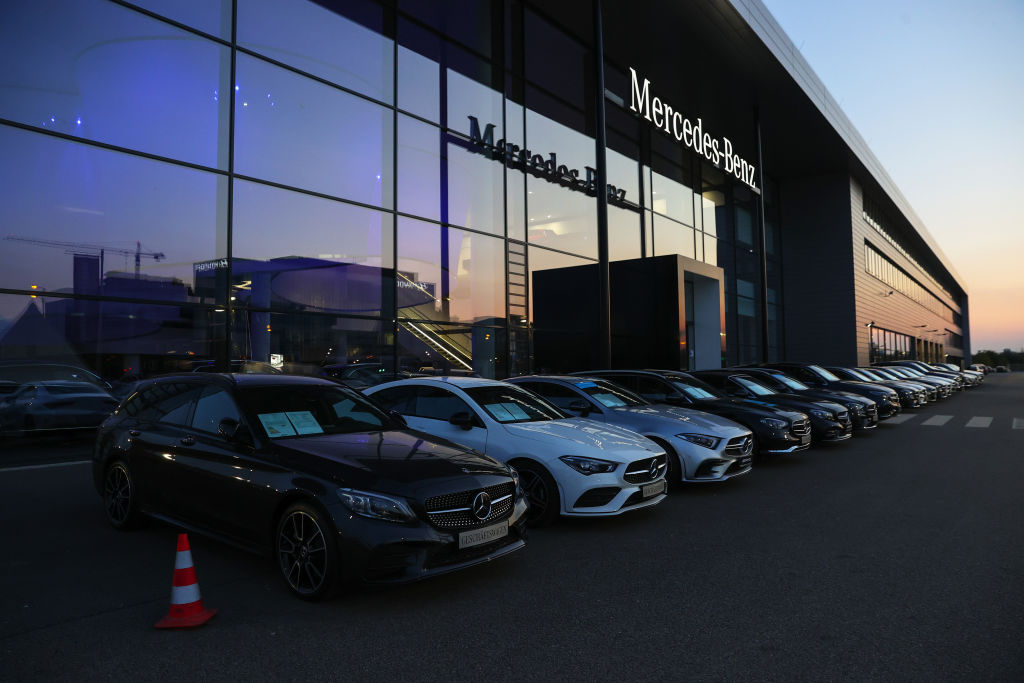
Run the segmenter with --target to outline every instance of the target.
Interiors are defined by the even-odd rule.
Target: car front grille
[[[797,436],[803,436],[810,433],[811,429],[809,420],[797,420],[792,423],[791,432]]]
[[[850,420],[848,411],[838,411],[837,414],[837,421],[843,424],[847,424]]]
[[[621,489],[617,487],[599,487],[584,492],[576,501],[572,507],[583,508],[602,507],[611,502]]]
[[[662,476],[665,470],[666,464],[666,455],[659,455],[652,458],[647,458],[635,461],[629,464],[623,477],[627,482],[634,483],[643,483],[656,480]]]
[[[867,407],[866,411],[867,417],[873,419],[877,418],[878,413],[876,405],[871,405]]]
[[[481,526],[505,519],[510,515],[514,502],[515,484],[510,482],[481,489],[476,489],[428,498],[424,504],[429,521],[436,527],[447,530],[468,529]],[[483,492],[490,500],[490,509],[488,514],[481,519],[474,513],[473,506],[475,500]]]
[[[753,438],[750,434],[742,436],[734,437],[729,440],[724,451],[725,455],[733,457],[743,457],[749,455],[753,449]]]

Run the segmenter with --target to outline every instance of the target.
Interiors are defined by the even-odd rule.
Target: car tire
[[[130,469],[124,461],[118,459],[110,462],[104,471],[103,488],[103,494],[104,506],[107,518],[112,527],[121,531],[133,530],[143,525],[144,517],[139,508],[139,501],[137,488]]]
[[[677,452],[666,442],[659,438],[648,436],[647,438],[653,441],[661,447],[666,453],[667,466],[665,475],[666,481],[669,487],[674,488],[679,487],[684,478],[685,470]]]
[[[275,554],[282,577],[292,593],[302,599],[312,601],[326,600],[334,594],[339,574],[339,559],[334,529],[326,515],[314,506],[306,502],[298,502],[288,507],[278,521],[275,538]]]
[[[560,515],[561,510],[560,497],[556,482],[547,470],[541,465],[532,461],[523,460],[515,462],[514,466],[520,475],[520,483],[529,504],[529,509],[526,517],[528,526],[535,527],[541,527],[549,525]]]

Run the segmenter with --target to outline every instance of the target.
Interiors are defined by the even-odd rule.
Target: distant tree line
[[[997,352],[989,350],[982,350],[972,354],[972,362],[984,364],[993,367],[1003,365],[1015,370],[1024,370],[1024,351],[1013,351],[1009,349],[1005,349],[1001,352]]]

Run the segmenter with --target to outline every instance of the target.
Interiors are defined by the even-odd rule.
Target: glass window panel
[[[398,225],[399,316],[420,320],[472,322],[491,324],[503,324],[505,315],[505,293],[504,240],[400,217]]]
[[[114,301],[102,301],[36,296],[0,295],[0,359],[11,362],[23,359],[28,367],[27,378],[42,371],[33,369],[39,358],[87,370],[111,382],[110,392],[119,399],[129,395],[138,379],[159,374],[192,370],[196,359],[210,358],[212,349],[223,344],[223,313],[207,307]]]
[[[718,265],[718,253],[717,238],[710,235],[704,234],[703,236],[704,248],[704,262],[713,265]]]
[[[645,211],[644,218],[645,246],[646,252],[645,256],[655,256],[655,250],[653,226],[653,214],[649,211]]]
[[[231,38],[231,20],[232,4],[230,0],[133,0],[131,3],[173,20],[227,40]]]
[[[482,377],[495,378],[507,376],[506,365],[507,348],[504,330],[500,328],[475,326],[455,326],[438,323],[427,324],[408,321],[399,322],[397,339],[399,356],[402,368],[408,371],[447,375],[475,373]]]
[[[393,41],[380,33],[383,9],[359,2],[362,12],[379,30],[373,30],[309,0],[276,0],[272,2],[257,0],[239,0],[237,38],[240,45],[319,77],[387,103],[393,102]],[[240,77],[240,84],[244,89],[247,83]]]
[[[476,117],[482,130],[490,123],[495,124],[494,139],[495,143],[504,136],[502,130],[502,93],[487,86],[450,68],[446,70],[447,100],[447,124],[450,129],[468,136],[470,131],[470,116]]]
[[[404,116],[400,114],[398,128],[398,210],[407,213],[435,220],[441,220],[440,210],[441,190],[440,129],[435,126]]]
[[[507,238],[526,241],[527,210],[526,177],[524,172],[513,169],[506,169]],[[510,100],[505,100],[506,124],[509,136],[522,140],[525,123],[524,107]]]
[[[97,0],[84,0],[80,2],[23,2],[6,4],[0,24],[0,60],[4,65],[3,83],[0,87],[0,116],[34,126],[211,167],[227,168],[227,93],[230,59],[230,49],[129,9]]]
[[[657,215],[653,215],[654,224],[653,229],[654,233],[655,255],[679,254],[695,259],[695,249],[694,245],[695,233],[694,229]]]
[[[448,143],[447,147],[448,153],[447,222],[500,235],[504,235],[503,164],[486,156],[469,151],[460,145]]]
[[[609,257],[611,261],[623,260],[641,257],[640,230],[640,214],[636,212],[609,206],[608,210],[609,250]]]
[[[242,309],[235,312],[232,337],[234,358],[244,358],[260,363],[266,363],[287,374],[317,375],[331,377],[356,386],[366,386],[386,380],[372,381],[380,375],[393,380],[394,358],[381,322],[377,320],[313,314],[273,312],[263,313]]]
[[[597,258],[597,204],[594,198],[584,193],[571,190],[532,176],[527,176],[529,221],[528,228],[528,239],[531,244],[570,252],[591,258]]]
[[[610,149],[606,149],[606,158],[608,173],[608,182],[618,189],[626,191],[625,200],[639,204],[640,200],[638,165],[636,160]]]
[[[400,45],[398,51],[398,106],[402,109],[436,122],[440,122],[440,71],[438,62]]]
[[[706,234],[713,235],[718,235],[717,222],[717,214],[716,207],[724,206],[725,201],[723,193],[716,191],[705,191],[701,198],[702,212],[703,230]]]
[[[0,125],[0,186],[5,190],[5,202],[0,203],[0,220],[5,236],[0,249],[0,286],[85,294],[193,302],[194,265],[226,256],[226,179],[221,176]]]
[[[390,214],[331,200],[245,181],[236,181],[234,196],[233,293],[238,305],[380,315],[384,294],[391,289],[391,269],[393,265],[393,220]]]
[[[693,192],[691,188],[657,173],[652,173],[652,207],[657,212],[692,226],[694,221],[693,208]]]
[[[238,173],[388,208],[392,208],[392,183],[393,115],[391,110],[248,56],[238,55],[238,93],[236,98],[235,169]]]

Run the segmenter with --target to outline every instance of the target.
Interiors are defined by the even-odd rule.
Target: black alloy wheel
[[[138,502],[136,490],[129,468],[123,461],[117,460],[108,465],[104,478],[104,490],[103,497],[106,515],[111,525],[117,530],[129,530],[139,527],[142,521],[142,516],[138,509]]]
[[[535,527],[548,526],[560,515],[560,498],[557,485],[553,478],[543,466],[531,461],[517,461],[514,465],[520,476],[520,483],[529,504],[527,515],[527,525]]]
[[[336,545],[331,526],[317,509],[306,503],[296,503],[286,510],[279,521],[275,545],[280,570],[291,591],[300,598],[313,601],[323,600],[331,596],[337,576],[336,557]]]

